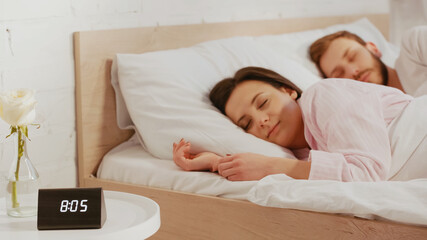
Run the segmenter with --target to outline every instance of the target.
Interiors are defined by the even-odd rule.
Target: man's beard
[[[379,66],[379,68],[382,80],[381,84],[383,85],[387,85],[388,83],[388,71],[386,65],[382,62],[380,58],[371,53],[375,60],[377,65]]]

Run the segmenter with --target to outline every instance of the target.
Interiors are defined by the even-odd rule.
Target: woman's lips
[[[272,134],[274,131],[275,133],[276,128],[277,129],[280,122],[280,120],[270,131],[267,136],[268,139]]]

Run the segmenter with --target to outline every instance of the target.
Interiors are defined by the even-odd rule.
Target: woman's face
[[[247,132],[257,137],[284,147],[293,149],[307,147],[307,144],[304,137],[304,126],[300,107],[295,100],[298,94],[293,90],[282,87],[278,89],[265,82],[250,80],[241,83],[235,88],[226,104],[225,109],[226,114],[234,123],[242,128]]]

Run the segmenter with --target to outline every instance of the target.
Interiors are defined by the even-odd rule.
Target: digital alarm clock
[[[37,227],[39,230],[58,229],[73,229],[96,228],[101,228],[106,220],[106,210],[102,188],[68,188],[64,189],[39,189],[38,202]]]

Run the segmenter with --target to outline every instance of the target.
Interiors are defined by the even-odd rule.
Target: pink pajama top
[[[305,137],[311,149],[307,161],[311,161],[310,180],[315,179],[347,181],[377,181],[386,180],[391,164],[391,150],[387,127],[404,109],[413,98],[397,89],[385,86],[343,79],[327,79],[313,85],[304,92],[298,102],[302,111],[305,128]]]

